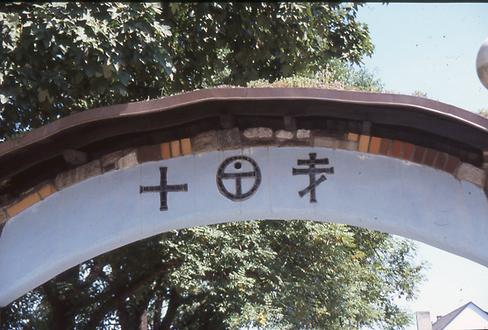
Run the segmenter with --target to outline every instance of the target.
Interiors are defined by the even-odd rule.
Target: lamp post
[[[486,39],[482,44],[478,52],[476,60],[476,65],[478,76],[482,84],[488,89],[488,39]]]

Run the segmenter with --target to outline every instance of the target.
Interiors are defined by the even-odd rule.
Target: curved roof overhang
[[[71,167],[62,157],[64,150],[79,150],[94,159],[112,151],[196,135],[203,131],[236,127],[243,129],[251,127],[269,127],[275,129],[311,129],[344,130],[362,134],[366,129],[368,134],[393,139],[398,139],[446,152],[478,167],[483,165],[483,151],[488,150],[488,119],[454,106],[424,98],[404,95],[305,88],[216,88],[195,91],[159,99],[98,108],[85,111],[60,119],[30,132],[21,138],[9,140],[0,144],[0,195],[16,195],[39,182]]]

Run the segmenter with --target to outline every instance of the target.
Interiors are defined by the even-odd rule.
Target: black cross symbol
[[[303,169],[292,168],[292,175],[309,175],[309,185],[304,189],[298,192],[299,196],[302,197],[306,194],[310,192],[310,203],[317,203],[316,196],[316,192],[315,188],[321,183],[327,179],[325,175],[321,175],[316,181],[316,175],[321,173],[334,174],[334,167],[324,168],[316,168],[316,165],[328,165],[329,163],[328,158],[318,159],[316,157],[316,153],[309,153],[309,159],[304,160],[298,159],[297,161],[297,165],[307,165],[309,168]]]
[[[140,186],[140,193],[151,192],[159,192],[160,196],[160,210],[163,211],[168,210],[167,199],[167,192],[188,192],[188,184],[168,185],[167,182],[167,167],[160,167],[160,186]]]

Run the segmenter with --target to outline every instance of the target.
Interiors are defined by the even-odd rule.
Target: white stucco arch
[[[260,146],[223,151],[213,151],[164,160],[147,162],[128,169],[111,171],[88,179],[57,192],[13,217],[6,224],[0,238],[0,306],[4,306],[23,294],[78,263],[137,240],[170,230],[222,222],[262,219],[301,219],[342,223],[388,232],[421,241],[488,266],[488,200],[482,188],[466,181],[461,181],[449,173],[400,159],[354,151],[314,147],[292,147]],[[221,194],[216,184],[216,174],[219,166],[227,157],[245,155],[252,158],[260,168],[262,181],[254,194],[244,201],[232,201]],[[308,194],[301,198],[297,193],[308,185],[308,175],[292,175],[292,168],[297,168],[297,159],[308,159],[310,153],[316,153],[318,158],[328,158],[330,167],[334,167],[334,174],[326,174],[327,180],[316,187],[317,203],[311,203]],[[140,193],[140,186],[158,185],[160,181],[159,167],[167,167],[168,184],[188,184],[188,191],[168,193],[168,211],[161,211],[158,193]],[[249,182],[243,179],[243,190],[249,189]]]

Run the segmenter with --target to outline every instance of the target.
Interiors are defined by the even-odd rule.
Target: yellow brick
[[[170,144],[168,143],[163,143],[160,145],[161,149],[161,153],[162,159],[167,159],[171,158],[170,148]]]
[[[359,138],[359,135],[354,133],[348,133],[347,136],[347,140],[357,142]]]
[[[370,145],[369,148],[369,152],[375,154],[379,154],[380,147],[381,143],[381,138],[377,137],[371,137]]]
[[[35,192],[26,196],[16,203],[11,206],[7,208],[7,213],[9,217],[12,217],[16,215],[25,209],[40,201],[40,196]]]
[[[185,155],[191,154],[191,143],[189,138],[186,138],[181,140],[181,146],[182,154]]]
[[[361,135],[359,138],[359,145],[358,150],[361,152],[368,152],[369,143],[370,137],[366,135]]]
[[[171,148],[171,153],[172,157],[176,157],[180,156],[181,153],[180,148],[180,143],[177,139],[176,141],[172,141],[170,144]]]
[[[37,191],[41,198],[42,199],[44,199],[55,192],[56,192],[56,190],[53,184],[49,183],[44,185]]]

